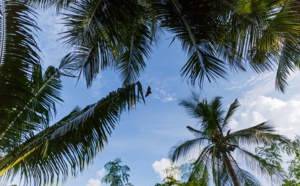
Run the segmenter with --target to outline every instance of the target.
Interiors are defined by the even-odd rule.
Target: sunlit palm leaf
[[[65,180],[69,174],[75,175],[93,161],[98,152],[102,150],[106,144],[109,136],[119,120],[122,113],[136,107],[136,103],[143,100],[143,93],[140,83],[137,83],[117,90],[112,92],[105,98],[94,104],[88,106],[83,109],[76,108],[67,116],[55,124],[32,137],[27,141],[20,145],[18,149],[6,155],[0,163],[1,175],[9,176],[18,171],[23,177],[25,184],[33,183],[36,185],[42,185]]]
[[[295,66],[299,63],[299,55],[298,38],[300,31],[300,18],[299,3],[294,0],[284,1],[280,0],[266,1],[260,1],[256,0],[256,1],[242,3],[237,7],[238,15],[240,16],[239,20],[245,19],[249,19],[249,24],[243,26],[246,26],[245,33],[238,38],[239,44],[236,46],[241,49],[240,55],[245,57],[249,61],[251,66],[256,72],[260,73],[265,71],[274,69],[279,64],[277,71],[276,81],[275,85],[277,89],[283,92],[285,87],[287,84],[287,79],[290,72],[294,70]]]
[[[273,127],[266,122],[264,122],[260,124],[249,128],[237,131],[230,134],[228,135],[230,136],[227,137],[232,138],[233,141],[237,141],[239,145],[240,144],[254,144],[252,143],[259,144],[269,144],[273,142],[275,140],[288,142],[289,140],[281,135],[275,133],[275,131],[274,127]]]

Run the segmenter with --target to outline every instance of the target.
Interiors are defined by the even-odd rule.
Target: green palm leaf
[[[213,9],[215,4],[209,8],[205,3],[198,1],[191,1],[170,0],[166,1],[154,1],[153,4],[157,16],[160,21],[162,27],[175,34],[175,37],[179,39],[182,43],[182,48],[188,50],[190,55],[189,59],[185,65],[181,70],[181,75],[188,77],[189,81],[194,85],[197,80],[201,86],[205,78],[211,81],[221,77],[221,78],[225,78],[226,73],[224,61],[217,57],[216,50],[213,37],[215,33],[211,29],[213,26],[218,27],[218,20],[216,20],[215,25],[210,25],[208,19],[207,13],[211,10],[215,12]]]
[[[238,148],[238,154],[244,157],[247,163],[246,164],[251,170],[257,172],[258,174],[262,174],[274,182],[279,182],[284,178],[284,174],[280,166],[267,162],[266,159],[260,157],[242,148]]]
[[[181,142],[180,142],[170,150],[169,155],[170,159],[173,161],[177,161],[179,158],[187,156],[190,156],[196,153],[194,152],[197,152],[197,149],[199,149],[201,144],[207,140],[207,138],[195,138],[197,139],[188,140]]]
[[[274,141],[278,141],[289,142],[288,138],[281,136],[283,135],[276,134],[274,133],[275,131],[274,127],[273,127],[266,122],[261,123],[261,124],[248,128],[234,132],[228,135],[228,137],[239,144],[270,144]]]
[[[222,126],[223,127],[227,126],[232,116],[237,109],[240,105],[237,99],[236,99],[230,106],[224,119]]]
[[[24,2],[29,3],[42,8],[45,9],[54,8],[52,7],[56,8],[57,13],[58,12],[62,9],[66,8],[72,3],[77,1],[75,0],[27,0]]]
[[[65,14],[65,24],[69,29],[64,33],[62,38],[69,47],[76,48],[72,55],[77,56],[76,59],[77,66],[73,70],[79,70],[79,76],[83,74],[89,87],[98,73],[108,67],[113,67],[120,72],[122,81],[125,86],[134,83],[138,78],[141,72],[146,67],[145,58],[148,58],[151,51],[152,38],[154,37],[149,29],[150,20],[143,15],[147,13],[145,9],[138,1],[131,0],[129,1],[121,0],[105,1],[107,0],[99,1],[90,0],[77,2],[71,5],[68,9],[70,13]]]
[[[54,69],[46,71],[43,78],[40,63],[40,59],[38,54],[39,50],[34,39],[34,30],[38,30],[35,21],[31,18],[35,16],[35,12],[30,7],[23,3],[15,1],[1,1],[1,36],[0,40],[1,46],[0,52],[1,56],[0,71],[0,83],[1,91],[0,95],[1,103],[0,111],[1,115],[0,126],[0,133],[1,153],[5,153],[14,149],[17,145],[23,141],[35,130],[41,129],[43,126],[47,125],[52,111],[55,111],[55,102],[60,100],[58,96],[58,92],[61,87],[59,80],[50,76]]]
[[[5,155],[0,163],[1,176],[5,177],[9,177],[14,175],[18,171],[21,175],[25,185],[31,184],[40,185],[53,183],[65,180],[70,173],[74,176],[91,162],[99,151],[102,151],[117,122],[118,122],[122,113],[127,110],[128,111],[135,107],[136,103],[144,99],[140,82],[112,92],[105,98],[94,104],[88,106],[83,109],[76,108],[67,116],[60,121],[35,135],[23,143],[15,150]]]

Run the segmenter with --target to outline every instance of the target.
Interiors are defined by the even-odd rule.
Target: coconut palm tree
[[[201,102],[194,92],[193,95],[190,99],[185,100],[180,103],[188,111],[189,115],[199,120],[199,128],[196,129],[189,126],[186,128],[194,134],[195,138],[181,142],[174,146],[170,152],[170,157],[173,161],[177,161],[190,155],[194,155],[196,158],[194,165],[201,165],[207,170],[204,172],[210,171],[212,177],[215,185],[233,185],[237,186],[244,185],[260,185],[259,180],[255,178],[252,174],[243,168],[245,166],[260,173],[276,178],[277,177],[281,178],[281,172],[275,165],[268,163],[250,150],[248,146],[252,145],[255,146],[270,144],[279,141],[289,143],[288,139],[278,134],[276,134],[274,129],[268,122],[264,122],[255,126],[233,132],[229,128],[229,123],[232,116],[238,107],[240,106],[236,99],[229,107],[227,113],[222,106],[220,97],[216,97],[210,102],[204,98]],[[240,161],[245,162],[244,164],[239,164]]]
[[[289,72],[299,67],[299,3],[295,0],[257,0],[249,1],[243,0],[229,1],[165,0],[161,1],[135,0],[57,0],[1,0],[0,5],[0,73],[1,99],[0,110],[1,119],[0,134],[1,157],[0,167],[2,178],[8,178],[20,171],[24,179],[37,185],[54,182],[54,179],[65,179],[70,173],[74,175],[91,161],[97,152],[103,148],[112,129],[123,111],[130,109],[139,101],[143,100],[141,83],[135,83],[146,66],[146,59],[150,57],[151,48],[160,29],[170,32],[173,36],[181,41],[183,48],[188,51],[190,57],[182,69],[182,76],[187,77],[192,84],[199,82],[200,86],[206,78],[211,81],[226,77],[226,67],[244,71],[248,63],[257,72],[271,70],[273,65],[278,65],[276,85],[283,91]],[[60,76],[65,75],[71,76],[74,72],[78,72],[78,77],[84,76],[89,87],[98,73],[108,68],[112,68],[118,71],[123,82],[123,87],[113,92],[98,102],[83,109],[77,108],[62,120],[54,124],[49,123],[51,117],[55,112],[55,103],[63,101],[58,97],[61,86]],[[35,40],[34,30],[38,29],[34,19],[36,15],[31,5],[37,5],[43,8],[51,8],[56,7],[57,11],[66,10],[63,14],[67,31],[62,34],[62,39],[71,50],[62,60],[59,68],[50,67],[44,74],[40,64],[39,49]]]
[[[110,92],[107,96],[97,102],[82,109],[76,107],[72,112],[56,123],[50,123],[52,117],[56,112],[56,104],[62,101],[60,97],[61,83],[60,76],[73,76],[66,71],[70,66],[69,61],[74,61],[73,56],[68,55],[61,60],[60,68],[49,67],[44,71],[41,66],[40,52],[35,39],[35,32],[38,28],[34,19],[36,15],[32,7],[23,2],[6,0],[0,2],[0,85],[1,89],[0,96],[0,167],[1,185],[19,173],[24,185],[45,185],[65,180],[69,174],[74,176],[85,168],[104,147],[108,141],[108,137],[118,122],[122,113],[134,108],[138,101],[144,101],[142,89],[140,82],[129,84],[115,91]]]
[[[186,78],[192,84],[197,83],[202,86],[205,80],[216,81],[222,78],[226,78],[229,69],[236,71],[246,71],[248,66],[258,73],[277,69],[276,88],[283,92],[290,72],[299,68],[300,50],[299,46],[300,20],[300,4],[298,0],[209,0],[200,1],[196,0],[114,0],[110,1],[104,0],[85,0],[81,1],[69,0],[28,0],[26,1],[45,8],[54,7],[59,11],[65,8],[68,13],[64,15],[65,24],[68,29],[63,35],[63,39],[68,46],[77,48],[71,54],[77,56],[73,70],[78,71],[84,75],[89,86],[97,73],[111,65],[120,71],[124,84],[134,82],[146,65],[145,61],[150,55],[152,43],[155,39],[155,31],[162,30],[171,33],[173,38],[181,41],[183,50],[188,52],[188,58],[181,70],[181,75]]]

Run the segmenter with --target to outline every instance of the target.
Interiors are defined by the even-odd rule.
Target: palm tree
[[[223,185],[232,184],[236,186],[245,185],[260,185],[260,182],[249,172],[242,168],[242,166],[248,166],[249,169],[255,170],[259,173],[268,175],[272,177],[281,177],[281,173],[275,165],[268,163],[247,148],[243,145],[254,145],[254,146],[271,144],[280,141],[287,143],[289,143],[288,139],[278,134],[275,134],[274,128],[266,122],[257,125],[252,127],[233,132],[229,128],[229,123],[232,116],[238,107],[240,106],[236,99],[229,107],[227,114],[222,106],[220,97],[216,97],[209,102],[204,98],[201,102],[194,92],[193,96],[189,99],[182,101],[180,105],[184,106],[192,117],[199,119],[199,130],[188,126],[188,130],[194,134],[195,139],[187,140],[174,146],[170,152],[170,157],[172,161],[176,161],[181,158],[184,158],[192,154],[196,155],[195,166],[199,165],[200,166],[205,167],[205,172],[210,171],[215,185]],[[243,161],[247,165],[240,165],[237,160]]]
[[[68,175],[76,175],[85,168],[104,147],[107,143],[108,137],[120,119],[121,114],[134,108],[137,103],[144,100],[141,83],[137,82],[130,84],[111,92],[101,100],[82,109],[77,107],[68,115],[56,123],[50,123],[52,117],[56,112],[56,103],[61,102],[60,93],[62,86],[60,76],[73,76],[66,71],[70,66],[69,61],[74,61],[73,56],[68,55],[61,60],[60,68],[49,67],[43,72],[41,65],[40,52],[36,42],[34,34],[38,28],[33,18],[37,16],[32,7],[21,1],[8,1],[0,1],[0,85],[1,89],[0,96],[0,167],[1,185],[5,185],[8,180],[19,173],[24,185],[45,185],[65,181]]]
[[[276,88],[283,92],[290,72],[299,68],[300,50],[299,46],[300,36],[300,4],[298,0],[216,0],[210,1],[188,0],[114,0],[110,1],[104,0],[86,0],[82,1],[68,0],[28,0],[26,1],[45,8],[54,7],[59,11],[65,9],[69,12],[65,15],[65,24],[69,30],[62,34],[66,45],[77,49],[70,53],[76,56],[75,61],[70,62],[76,64],[73,69],[83,74],[89,86],[97,73],[111,65],[120,72],[125,85],[138,79],[140,73],[146,66],[145,59],[150,58],[151,47],[156,35],[157,31],[162,30],[171,33],[174,39],[178,39],[182,44],[183,50],[188,52],[189,58],[181,70],[181,75],[187,78],[192,85],[198,82],[201,87],[205,80],[216,81],[220,78],[226,78],[228,69],[236,71],[246,71],[248,66],[258,73],[272,70],[277,67]]]
[[[63,179],[70,174],[74,175],[85,167],[95,156],[96,152],[103,149],[107,139],[123,111],[129,110],[139,101],[143,101],[141,84],[137,80],[146,66],[146,59],[150,57],[151,49],[157,38],[157,33],[161,30],[168,31],[181,41],[184,50],[188,50],[189,58],[181,71],[183,77],[187,77],[192,84],[198,81],[201,86],[205,79],[211,81],[226,77],[226,67],[238,70],[245,70],[248,63],[257,72],[271,70],[273,65],[278,65],[276,85],[283,91],[289,72],[299,67],[299,4],[297,0],[255,0],[251,1],[241,0],[232,1],[162,0],[153,1],[143,0],[40,0],[1,0],[0,5],[0,102],[0,144],[1,158],[0,167],[2,178],[9,178],[19,172],[28,183],[32,182],[37,185]],[[55,114],[55,104],[62,101],[59,96],[61,85],[60,76],[65,75],[70,76],[78,71],[78,77],[84,76],[89,87],[98,73],[108,68],[112,68],[118,71],[123,82],[122,87],[96,103],[81,109],[77,108],[62,120],[54,124],[49,124],[51,116]],[[59,68],[50,67],[43,73],[40,62],[39,51],[34,34],[38,28],[34,20],[36,14],[31,5],[37,5],[43,8],[56,7],[57,11],[64,10],[65,26],[69,29],[61,35],[65,43],[71,50],[62,60]]]

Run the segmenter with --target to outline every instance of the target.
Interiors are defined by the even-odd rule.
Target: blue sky
[[[142,74],[140,80],[144,87],[151,86],[153,92],[146,100],[146,105],[138,104],[136,109],[122,115],[120,123],[113,132],[105,149],[100,153],[92,164],[75,178],[68,178],[65,186],[106,186],[100,182],[105,173],[103,168],[104,164],[117,158],[121,158],[123,162],[131,168],[129,181],[137,186],[152,186],[156,183],[160,183],[164,176],[164,169],[170,165],[170,161],[167,159],[170,148],[180,141],[194,137],[186,129],[187,125],[195,126],[197,121],[189,117],[183,108],[178,105],[179,101],[190,96],[191,90],[196,89],[187,84],[180,76],[180,70],[186,61],[186,54],[182,51],[179,43],[175,42],[169,47],[171,38],[162,37],[159,47],[155,47],[145,70]],[[217,83],[205,83],[201,93],[201,97],[210,99],[216,96],[222,96],[225,107],[238,98],[242,106],[235,114],[230,124],[232,130],[249,127],[269,119],[276,128],[278,132],[291,138],[299,131],[300,109],[300,85],[297,81],[300,77],[299,73],[292,74],[285,94],[276,92],[274,84],[275,73],[269,72],[259,75],[253,74],[250,69],[248,73],[230,73],[227,80],[221,80]],[[77,79],[63,78],[63,86],[62,97],[65,102],[58,106],[57,120],[66,115],[77,105],[82,107],[95,102],[106,96],[108,92],[112,91],[121,86],[117,73],[110,71],[101,72],[91,88],[87,89],[83,78],[77,84]],[[62,21],[53,14],[46,12],[40,14],[38,23],[43,31],[38,33],[39,43],[43,53],[44,66],[53,65],[58,67],[60,60],[66,53],[61,43],[56,40],[60,37],[56,34],[66,29],[57,23]]]

